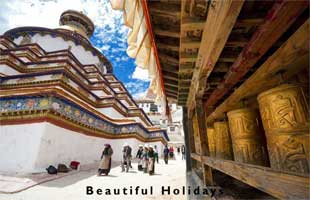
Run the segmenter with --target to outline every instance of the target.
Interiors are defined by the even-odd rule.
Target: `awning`
[[[164,88],[159,60],[158,61],[157,51],[153,37],[151,26],[148,13],[147,5],[145,0],[110,0],[111,5],[113,9],[118,10],[123,10],[124,24],[131,29],[128,35],[128,40],[127,38],[128,46],[127,53],[129,57],[134,58],[136,66],[148,70],[149,77],[151,81],[150,87],[153,91],[156,96],[155,101],[163,106],[163,108],[167,108],[167,101],[165,93]],[[165,114],[169,116],[169,109],[165,109]]]

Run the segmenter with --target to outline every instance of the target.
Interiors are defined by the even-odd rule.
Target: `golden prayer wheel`
[[[216,138],[215,136],[216,150],[216,158],[222,159],[233,160],[232,149],[231,140],[228,127],[228,123],[226,122],[215,122],[214,125],[215,132]]]
[[[264,136],[262,132],[259,128],[258,119],[258,113],[251,109],[243,108],[244,109],[239,109],[231,111],[227,113],[228,117],[230,131],[234,156],[234,160],[238,162],[253,164],[264,166],[268,166],[267,152],[266,147],[264,141]]]
[[[309,174],[310,162],[309,149],[309,115],[308,102],[305,97],[302,87],[288,84],[284,84],[264,92],[258,96],[258,100],[264,128],[266,132],[268,151],[272,168],[284,171],[288,171],[303,174]]]
[[[215,131],[214,128],[207,128],[207,136],[209,148],[210,155],[211,157],[215,157],[216,153],[215,135]]]

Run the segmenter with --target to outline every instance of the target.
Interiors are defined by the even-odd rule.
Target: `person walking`
[[[182,145],[181,150],[182,156],[182,160],[186,159],[185,158],[185,145]]]
[[[138,169],[139,171],[143,171],[143,164],[142,166],[143,162],[143,145],[139,145],[139,148],[136,155],[136,158],[138,158]]]
[[[143,151],[142,157],[143,161],[143,169],[144,173],[147,173],[148,169],[148,147],[149,146],[145,145]]]
[[[130,171],[129,170],[131,159],[131,148],[126,142],[123,146],[123,152],[122,150],[123,154],[121,164],[122,172],[124,172],[125,170],[125,166],[126,164],[126,172]]]
[[[154,149],[154,157],[156,162],[159,163],[159,159],[158,156],[159,158],[157,146],[155,144]]]
[[[153,175],[155,171],[155,152],[152,146],[149,147],[148,155],[149,159],[148,168],[149,175]]]
[[[166,145],[163,152],[164,156],[164,160],[165,164],[168,164],[168,160],[169,150],[167,145]]]
[[[101,155],[101,160],[99,165],[98,174],[96,175],[101,176],[103,174],[108,175],[110,171],[111,167],[111,158],[113,153],[113,149],[112,149],[110,144],[105,144],[104,147],[104,149]]]

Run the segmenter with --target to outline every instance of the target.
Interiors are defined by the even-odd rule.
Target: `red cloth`
[[[81,163],[77,161],[73,161],[70,163],[70,167],[73,169],[77,169],[80,164]]]

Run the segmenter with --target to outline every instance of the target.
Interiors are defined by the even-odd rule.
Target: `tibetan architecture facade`
[[[191,176],[199,177],[203,185],[221,185],[221,180],[217,179],[218,173],[227,178],[234,179],[231,183],[238,181],[244,185],[260,190],[264,194],[283,199],[309,199],[310,152],[309,115],[309,7],[308,1],[257,1],[210,0],[206,1],[192,0],[175,1],[171,0],[153,1],[139,0],[124,0],[122,9],[129,13],[131,3],[135,3],[135,9],[142,8],[144,19],[139,15],[141,21],[145,23],[154,45],[154,51],[161,71],[162,89],[169,102],[176,102],[183,107],[183,120],[187,150],[187,169]],[[237,196],[236,198],[249,199],[250,197]],[[243,190],[234,194],[246,192]]]
[[[170,115],[171,115],[169,120],[168,116],[164,115],[164,109],[163,109],[161,104],[157,105],[155,101],[154,93],[149,89],[145,97],[138,99],[135,100],[139,107],[144,110],[144,111],[152,122],[154,126],[158,127],[158,128],[166,130],[169,140],[168,144],[170,148],[170,146],[174,146],[175,148],[180,147],[185,144],[184,143],[184,139],[183,122],[182,118],[183,116],[182,111],[183,113],[182,107],[174,103],[169,104],[168,108],[169,110]]]
[[[122,83],[114,76],[110,62],[95,48],[91,44],[88,38],[94,32],[94,25],[88,17],[79,12],[68,10],[61,15],[59,28],[53,29],[38,27],[21,27],[10,30],[0,37],[0,72],[1,76],[0,89],[1,98],[0,103],[1,110],[0,115],[1,122],[0,171],[21,172],[32,172],[44,170],[48,165],[56,165],[61,162],[67,164],[74,159],[84,164],[89,164],[99,160],[104,144],[109,142],[114,150],[113,161],[121,160],[121,147],[126,141],[135,151],[139,144],[156,144],[161,151],[162,146],[168,142],[166,131],[154,127],[145,113],[137,105]]]

